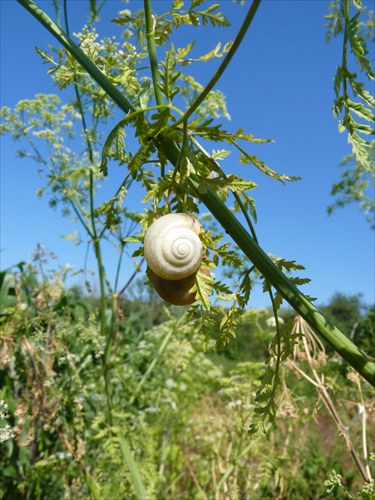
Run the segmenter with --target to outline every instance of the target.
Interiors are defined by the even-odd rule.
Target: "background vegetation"
[[[156,217],[171,211],[198,212],[199,199],[208,201],[215,210],[233,201],[233,211],[243,212],[249,229],[248,241],[257,241],[253,223],[257,216],[251,192],[255,183],[224,172],[220,164],[227,154],[225,148],[208,153],[197,139],[238,147],[242,163],[251,163],[267,176],[287,183],[296,179],[269,169],[259,158],[249,155],[240,143],[264,142],[241,130],[229,132],[210,120],[227,114],[224,96],[176,69],[191,65],[190,47],[181,48],[169,43],[170,34],[183,23],[222,26],[228,23],[216,5],[193,0],[187,9],[180,0],[171,3],[169,12],[155,17],[148,0],[140,12],[121,11],[114,22],[124,28],[122,45],[112,39],[98,40],[93,26],[103,3],[90,2],[90,21],[76,37],[79,47],[37,49],[59,90],[71,85],[74,97],[64,104],[56,94],[21,100],[14,109],[2,108],[2,131],[23,143],[17,154],[34,160],[48,180],[37,194],[49,196],[51,206],[78,220],[84,238],[78,232],[68,236],[76,245],[88,240],[97,262],[99,293],[95,297],[86,279],[86,290],[65,287],[69,269],[52,269],[54,255],[39,245],[30,263],[21,262],[0,274],[1,376],[1,498],[43,499],[78,498],[198,499],[293,498],[374,498],[372,443],[375,411],[372,387],[335,352],[340,351],[361,371],[362,365],[373,366],[374,310],[363,305],[359,296],[336,295],[319,310],[342,331],[334,330],[325,319],[315,332],[308,321],[283,305],[285,298],[308,309],[307,319],[315,317],[310,301],[293,287],[307,281],[296,276],[302,265],[274,257],[261,257],[259,262],[273,265],[265,276],[239,248],[226,242],[222,230],[207,216],[203,240],[207,253],[207,267],[222,269],[220,279],[196,282],[198,304],[188,309],[168,307],[137,277],[139,266],[135,266],[133,277],[121,289],[118,278],[129,242],[139,245],[135,257],[142,257],[143,232]],[[352,114],[361,113],[363,121],[373,121],[371,98],[344,63],[336,78],[335,114],[345,113],[341,125],[349,134],[358,170],[371,173],[368,126],[354,121]],[[342,34],[357,54],[358,64],[370,78],[374,75],[367,64],[365,38],[361,38],[357,12],[362,14],[360,1],[333,2],[329,19],[330,36]],[[125,165],[126,176],[111,198],[103,201],[96,193],[113,160]],[[135,181],[145,188],[146,213],[136,214],[125,208],[126,195]],[[101,246],[110,240],[118,255],[118,271],[113,284],[108,280]],[[253,310],[248,305],[251,288],[260,283],[270,295],[271,309]],[[128,112],[105,139],[100,129],[114,113],[113,95]],[[30,2],[19,1],[50,29],[60,30]],[[62,8],[66,32],[69,36],[67,2],[54,2],[58,19]],[[253,1],[237,43],[253,19],[259,1]],[[232,45],[205,55],[200,59],[231,56]],[[137,151],[126,150],[126,134],[132,134],[140,141]],[[88,62],[93,74],[98,74],[99,86],[81,67]],[[348,83],[361,103],[355,103],[349,96]],[[224,63],[213,77],[215,83],[225,69]],[[281,285],[270,286],[283,270]],[[333,340],[325,346],[316,333]],[[364,375],[371,383],[371,368]],[[166,50],[157,63],[162,45]],[[372,206],[363,206],[367,215]]]
[[[148,299],[121,300],[118,306],[113,349],[110,362],[112,427],[108,430],[108,409],[102,358],[105,347],[97,318],[98,300],[64,288],[64,273],[47,271],[51,264],[45,250],[39,247],[32,264],[21,264],[17,273],[1,273],[2,305],[10,306],[2,310],[1,398],[7,402],[9,413],[2,421],[9,426],[1,456],[1,498],[87,498],[97,493],[99,498],[131,498],[138,494],[122,448],[121,435],[126,436],[149,498],[302,498],[324,498],[329,488],[334,498],[347,498],[344,488],[355,497],[365,483],[350,452],[349,439],[362,464],[366,434],[369,446],[373,439],[374,407],[372,390],[332,352],[328,353],[311,345],[311,360],[302,346],[282,365],[282,389],[278,401],[277,428],[266,425],[266,433],[250,440],[247,432],[254,415],[254,395],[262,380],[265,357],[274,334],[273,316],[270,310],[247,309],[236,332],[238,338],[219,351],[203,352],[201,339],[184,322],[185,310],[167,309],[154,294]],[[347,297],[337,294],[324,308],[332,319],[342,323],[349,335],[357,335],[361,347],[373,349],[369,342],[373,335],[373,311],[363,308],[359,296]],[[319,389],[308,378],[315,372],[322,380],[340,420],[338,426]],[[292,310],[286,309],[279,314],[287,322],[293,315]]]

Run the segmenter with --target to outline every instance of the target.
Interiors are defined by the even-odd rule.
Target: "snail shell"
[[[156,220],[147,230],[144,241],[144,255],[149,268],[159,277],[168,280],[181,280],[190,276],[196,272],[200,267],[203,255],[203,248],[202,243],[199,237],[200,225],[197,219],[186,214],[180,213],[168,214]]]
[[[194,285],[195,285],[196,275],[198,271],[187,277],[179,280],[167,280],[157,275],[151,271],[151,280],[156,291],[161,298],[170,304],[179,306],[190,305],[196,301],[196,292],[190,292]],[[209,276],[210,272],[208,268],[200,268],[200,271],[207,276]]]
[[[196,273],[180,280],[167,280],[159,276],[153,272],[151,272],[151,280],[155,290],[161,298],[170,304],[180,306],[192,304],[195,300],[195,293],[191,293],[190,291],[193,287],[195,283],[195,277]]]

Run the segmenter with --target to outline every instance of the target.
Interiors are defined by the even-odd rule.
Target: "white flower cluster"
[[[9,439],[14,437],[14,434],[12,429],[10,425],[6,425],[2,428],[0,428],[0,443],[2,443]],[[8,414],[8,405],[2,400],[0,400],[0,419],[3,419],[7,418]]]
[[[270,316],[266,321],[267,326],[271,328],[277,327],[276,326],[276,320],[274,316]],[[280,317],[278,317],[278,321],[280,325],[282,325],[284,324],[284,320]]]

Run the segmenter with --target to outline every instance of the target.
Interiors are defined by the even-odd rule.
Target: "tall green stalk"
[[[75,75],[74,76],[74,88],[76,100],[80,115],[90,163],[89,176],[89,213],[91,225],[88,231],[93,243],[98,270],[100,293],[100,332],[103,337],[107,337],[107,345],[111,344],[112,328],[106,328],[106,313],[107,303],[105,285],[105,272],[102,255],[101,244],[101,239],[98,235],[94,201],[95,190],[94,183],[94,174],[91,166],[94,164],[94,156],[93,147],[86,121],[84,108]],[[108,366],[108,356],[104,355],[102,359],[102,365],[104,384],[107,403],[108,419],[109,424],[111,427],[113,423],[112,414],[111,381]],[[67,36],[69,36],[69,29],[67,7],[66,0],[64,0],[64,17]]]
[[[217,220],[268,281],[284,298],[310,325],[322,338],[326,341],[361,375],[375,388],[375,364],[343,334],[336,328],[315,308],[295,286],[277,267],[249,234],[223,202],[210,189],[205,193],[199,193],[197,180],[192,176],[190,183],[197,196],[206,206]],[[134,111],[134,107],[129,102],[106,78],[100,71],[79,48],[49,17],[30,0],[16,0],[22,5],[55,36],[58,41],[69,51],[92,77],[107,93],[110,98],[125,112]],[[174,166],[178,160],[180,151],[174,142],[164,137],[162,141],[156,138],[155,143]]]
[[[149,56],[152,76],[153,82],[153,86],[157,105],[164,105],[164,100],[163,95],[159,86],[160,78],[158,68],[158,64],[157,57],[154,34],[154,24],[155,20],[152,13],[151,4],[151,0],[144,0],[144,6],[146,29],[146,36]]]

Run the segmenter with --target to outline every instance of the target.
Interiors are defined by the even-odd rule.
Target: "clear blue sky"
[[[356,207],[350,207],[327,217],[326,208],[333,201],[330,195],[332,184],[338,181],[341,171],[337,164],[351,151],[345,134],[338,134],[336,120],[332,117],[333,81],[336,66],[341,62],[341,39],[325,44],[324,16],[328,11],[329,1],[307,0],[263,0],[245,41],[217,87],[226,94],[231,121],[224,124],[226,129],[235,130],[240,127],[257,137],[274,139],[275,143],[250,147],[265,163],[279,172],[302,177],[302,181],[284,185],[266,178],[249,167],[239,165],[235,154],[231,154],[223,165],[227,172],[233,171],[258,183],[259,187],[254,192],[258,215],[257,232],[264,251],[298,262],[307,268],[303,275],[313,281],[302,288],[304,292],[319,298],[318,303],[327,302],[335,291],[347,294],[361,293],[368,304],[374,302],[374,234]],[[60,236],[74,230],[69,220],[48,208],[48,198],[36,199],[35,192],[43,183],[31,161],[14,158],[15,145],[9,136],[1,137],[1,269],[29,259],[38,242],[57,253],[59,266],[69,263],[76,269],[83,267],[86,247],[76,247]],[[1,106],[13,107],[20,99],[34,97],[36,93],[57,93],[34,47],[46,48],[48,44],[57,45],[53,37],[27,12],[14,0],[1,0]],[[228,0],[222,2],[222,9],[232,23],[232,28],[181,30],[181,47],[193,39],[197,40],[196,53],[205,53],[219,42],[233,39],[246,10]],[[96,26],[100,36],[120,35],[121,29],[110,22],[122,8],[139,9],[143,2],[131,0],[128,5],[116,0],[108,1],[102,12],[102,22]],[[78,31],[85,21],[88,1],[68,1],[71,14],[71,31]],[[207,83],[210,74],[222,60],[218,60],[195,74],[202,84]],[[254,293],[250,304],[255,307],[268,306],[268,297],[259,291]],[[142,210],[139,191],[134,191],[129,198],[131,202],[130,209]],[[117,180],[110,170],[108,181],[112,192],[118,187]],[[131,262],[126,261],[123,273],[123,282],[131,271]],[[36,2],[51,14],[51,1]],[[168,1],[152,3],[158,13]],[[114,259],[109,248],[106,257],[109,264]],[[94,262],[92,258],[89,265],[94,269]]]

